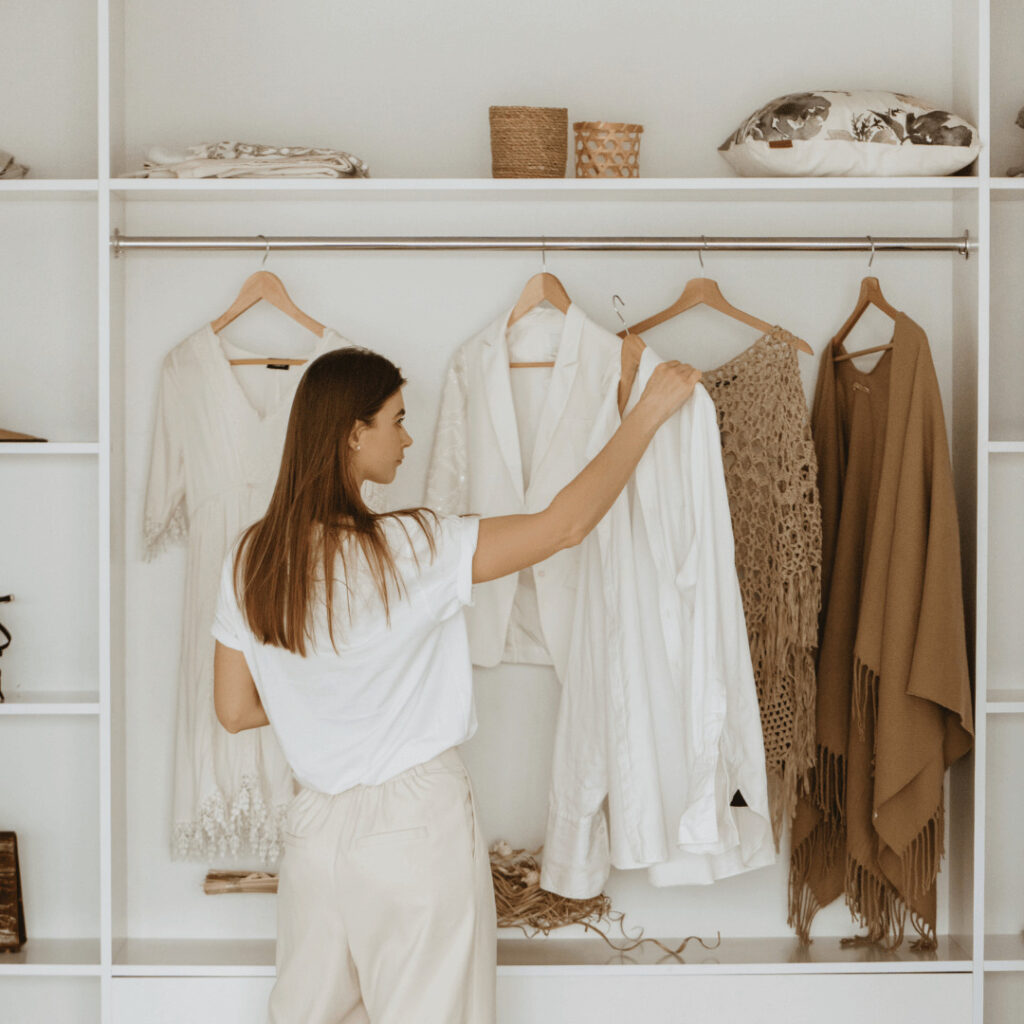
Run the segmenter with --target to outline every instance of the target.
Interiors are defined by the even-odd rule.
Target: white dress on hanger
[[[213,698],[213,639],[209,633],[215,611],[221,564],[243,528],[264,514],[277,477],[292,399],[303,368],[231,367],[228,359],[253,355],[217,336],[209,323],[171,350],[164,360],[160,378],[155,431],[145,503],[144,532],[147,559],[159,552],[168,541],[187,540],[184,616],[179,670],[174,773],[172,854],[176,859],[201,860],[246,854],[270,865],[280,856],[279,831],[284,809],[293,796],[292,775],[270,727],[229,734],[216,720]],[[327,327],[308,358],[351,343]]]

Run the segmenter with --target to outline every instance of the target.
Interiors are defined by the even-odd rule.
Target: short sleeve
[[[438,618],[447,618],[472,602],[472,566],[478,538],[479,520],[478,516],[441,516],[436,540],[437,552],[428,574],[428,587],[431,599],[438,611]]]
[[[215,639],[225,646],[238,650],[244,650],[243,639],[246,633],[246,627],[234,592],[233,577],[234,549],[225,558],[222,569],[215,614],[211,632]]]

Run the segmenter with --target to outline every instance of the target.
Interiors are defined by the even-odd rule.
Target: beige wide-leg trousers
[[[284,831],[285,850],[280,869],[278,900],[277,979],[269,1000],[269,1024],[494,1024],[496,945],[495,910],[488,852],[476,822],[476,810],[469,778],[458,751],[452,749],[377,786],[360,786],[333,796],[302,788],[289,807]]]

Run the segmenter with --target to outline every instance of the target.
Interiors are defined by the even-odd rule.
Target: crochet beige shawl
[[[817,486],[817,463],[796,352],[786,331],[777,326],[732,361],[703,375],[703,382],[716,406],[735,544],[736,562],[757,688],[765,746],[769,799],[776,849],[784,824],[793,818],[799,786],[814,763],[815,666],[821,579],[821,512]]]
[[[919,936],[914,948],[935,948],[935,884],[942,852],[944,775],[946,767],[969,751],[972,741],[972,707],[966,650],[958,526],[949,453],[940,395],[925,333],[902,312],[897,316],[892,346],[869,375],[832,357],[841,347],[833,340],[822,357],[812,417],[823,515],[823,594],[818,672],[816,760],[811,787],[800,799],[794,825],[790,883],[790,923],[806,942],[815,912],[842,894],[866,934],[855,940],[897,945],[902,941],[907,910]],[[850,429],[860,432],[851,445]]]

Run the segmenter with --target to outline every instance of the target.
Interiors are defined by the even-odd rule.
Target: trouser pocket
[[[310,789],[302,788],[289,804],[286,813],[281,835],[283,842],[292,845],[301,845],[314,838],[321,830],[328,817],[332,798],[328,795]]]

